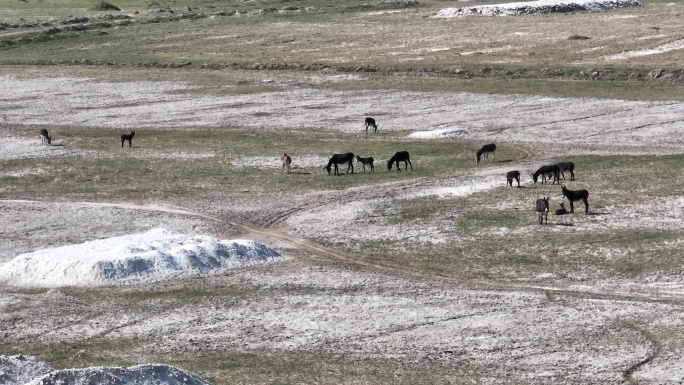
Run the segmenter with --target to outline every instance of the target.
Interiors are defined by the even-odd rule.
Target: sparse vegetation
[[[104,1],[100,1],[91,7],[90,9],[94,11],[120,11],[122,10],[118,7],[110,3]]]
[[[472,281],[484,283],[569,287],[598,284],[604,295],[619,280],[641,284],[666,281],[662,276],[680,276],[681,229],[629,226],[646,216],[678,223],[680,206],[667,205],[681,198],[684,181],[684,155],[575,155],[579,182],[590,190],[591,215],[568,215],[541,229],[530,206],[530,196],[550,196],[554,208],[561,188],[540,184],[507,189],[502,172],[499,185],[465,197],[401,196],[403,186],[471,178],[479,166],[471,161],[480,144],[464,140],[413,140],[396,131],[369,138],[301,127],[254,129],[239,126],[187,127],[175,130],[138,127],[132,151],[122,151],[116,141],[122,131],[83,124],[58,133],[74,152],[63,156],[1,160],[0,198],[57,201],[147,202],[178,207],[186,204],[224,220],[215,226],[232,235],[251,225],[302,262],[288,270],[269,273],[282,280],[273,283],[259,273],[169,282],[142,288],[65,288],[55,292],[0,287],[0,329],[41,326],[18,337],[0,332],[0,354],[36,354],[58,368],[162,361],[190,370],[217,384],[306,383],[334,384],[495,383],[619,383],[628,365],[642,361],[653,345],[633,328],[621,328],[614,317],[648,325],[660,309],[656,300],[638,309],[637,301],[612,304],[604,297],[554,299],[553,289],[506,292],[498,287],[479,295],[470,289],[438,302]],[[405,1],[210,1],[198,3],[120,0],[116,5],[86,0],[2,1],[0,24],[0,76],[88,77],[97,81],[182,81],[194,86],[180,92],[188,96],[254,94],[275,89],[380,90],[540,95],[631,100],[684,100],[684,85],[679,52],[610,61],[605,58],[616,53],[656,47],[672,41],[681,28],[681,5],[658,0],[641,9],[517,18],[490,17],[437,20],[430,16],[436,9],[452,5],[441,0]],[[316,233],[276,222],[318,206],[300,197],[320,191],[330,209],[374,199],[379,202],[344,231],[344,242],[328,227]],[[373,173],[328,177],[322,169],[329,155],[343,147],[361,155],[394,154],[398,145],[410,149],[415,171],[387,173],[381,161]],[[403,301],[423,301],[439,311],[424,318],[408,305],[393,310],[401,321],[386,328],[355,319],[353,342],[347,330],[318,332],[317,316],[336,327],[339,306],[376,311],[382,298],[393,295]],[[351,275],[368,263],[375,265],[367,277],[323,283],[300,280],[308,268],[332,265]],[[294,175],[283,174],[278,157],[282,150],[321,159],[320,165]],[[514,311],[531,320],[516,339],[497,327],[487,317],[511,317],[504,311],[520,300]],[[654,332],[674,352],[682,349],[680,323],[673,322]],[[30,229],[18,228],[15,248],[53,247],[55,240],[38,239]],[[349,256],[349,260],[324,259],[316,249],[297,250],[288,235]],[[524,149],[502,142],[495,157],[516,167],[527,154]],[[393,230],[416,229],[424,232],[385,239],[365,237],[370,225]],[[35,140],[36,130],[12,121],[0,135]],[[202,327],[192,329],[206,339],[175,340],[188,325],[173,320],[182,313]],[[252,336],[240,346],[208,338],[219,332]],[[539,356],[550,357],[543,375],[519,367]],[[396,337],[392,352],[356,350],[369,340],[381,345]],[[421,351],[421,328],[430,328],[440,341]],[[270,325],[250,311],[278,303]],[[387,282],[395,279],[394,273],[411,284],[397,294]],[[664,307],[680,313],[676,286]],[[311,303],[328,295],[337,301],[334,306],[316,308]],[[601,354],[611,355],[611,365],[592,367]],[[594,380],[592,370],[615,373],[609,380]],[[509,297],[490,307],[484,304],[501,291]],[[52,309],[47,294],[68,296]],[[151,219],[162,226],[179,219],[160,216]],[[570,356],[586,357],[590,364],[567,362]],[[664,80],[648,76],[654,68],[663,69]],[[131,12],[109,19],[118,6]],[[145,330],[146,316],[161,324]],[[229,207],[220,205],[233,199],[241,201]],[[244,329],[230,329],[245,319]],[[315,224],[320,216],[312,212],[310,222]],[[458,330],[445,339],[443,330]],[[561,377],[548,375],[559,367]]]

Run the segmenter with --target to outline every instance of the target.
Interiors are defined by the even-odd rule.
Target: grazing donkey
[[[560,208],[555,210],[555,215],[564,215],[568,212],[567,211],[564,207],[564,202],[559,202]]]
[[[399,151],[394,154],[387,163],[387,167],[388,171],[391,171],[393,163],[397,162],[396,163],[397,171],[401,171],[399,164],[399,162],[405,162],[405,171],[407,170],[409,165],[410,165],[412,171],[412,166],[409,155],[408,151]]]
[[[519,182],[520,178],[520,174],[519,171],[510,171],[506,174],[507,184],[507,188],[510,184],[510,187],[512,187],[513,180],[516,180],[517,182],[517,186],[520,187]]]
[[[370,167],[371,172],[374,172],[374,158],[372,157],[363,158],[357,155],[355,157],[357,161],[358,162],[362,164],[364,172],[365,174],[365,169],[366,165],[369,165]]]
[[[568,198],[570,205],[570,213],[574,213],[573,202],[577,201],[582,200],[585,206],[585,213],[588,213],[588,209],[589,205],[588,202],[588,198],[589,194],[587,190],[583,189],[579,190],[568,190],[565,186],[561,186],[562,188],[562,193],[564,197]]]
[[[132,147],[132,140],[135,135],[135,131],[131,131],[131,133],[129,134],[125,134],[121,135],[120,140],[121,138],[121,147],[124,147],[124,142],[127,141],[129,142],[129,147]]]
[[[291,163],[292,161],[290,156],[285,153],[283,153],[282,157],[281,155],[282,166],[286,173],[290,174]]]
[[[481,157],[483,154],[485,159],[489,159],[488,158],[491,153],[492,157],[492,162],[494,159],[494,151],[496,150],[496,146],[494,143],[490,143],[485,145],[481,147],[476,154],[476,163],[478,163],[481,161]]]
[[[555,165],[559,167],[559,171],[564,180],[565,180],[564,174],[564,170],[570,172],[571,177],[570,180],[573,181],[575,180],[574,171],[574,163],[572,162],[561,162],[563,163],[558,163]]]
[[[328,163],[324,168],[328,171],[329,175],[331,171],[332,165],[334,165],[334,175],[338,175],[339,173],[338,165],[341,164],[347,163],[348,165],[347,173],[349,173],[350,169],[353,174],[353,167],[354,153],[346,153],[344,154],[334,154],[330,159]]]
[[[535,184],[536,184],[540,175],[542,176],[541,184],[544,184],[545,181],[553,175],[553,179],[552,184],[555,184],[557,181],[560,185],[559,173],[560,173],[558,165],[546,165],[548,166],[543,166],[538,169],[533,175],[533,180]]]
[[[43,128],[40,130],[41,142],[42,145],[51,145],[51,136],[48,135],[48,130],[44,128]]]
[[[547,197],[545,198],[537,199],[536,204],[536,211],[538,214],[538,218],[539,224],[543,224],[545,218],[546,224],[548,224],[549,198]]]
[[[377,133],[377,128],[378,126],[375,121],[374,118],[370,117],[366,117],[365,120],[364,126],[366,130],[366,134],[368,132],[368,128],[371,127],[375,128],[374,129],[374,133]]]

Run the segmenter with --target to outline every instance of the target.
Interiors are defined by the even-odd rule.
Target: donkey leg
[[[582,200],[584,201],[585,207],[585,214],[589,213],[588,212],[588,206],[589,208],[588,200],[586,199]]]

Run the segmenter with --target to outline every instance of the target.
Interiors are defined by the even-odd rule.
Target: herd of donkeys
[[[533,181],[536,185],[541,175],[541,184],[545,183],[548,179],[552,179],[552,184],[559,183],[561,176],[565,180],[565,171],[569,172],[571,181],[575,180],[574,162],[564,162],[551,165],[546,165],[541,167],[532,175]],[[353,172],[353,164],[354,160],[363,165],[364,173],[367,165],[374,173],[374,157],[361,157],[350,152],[342,154],[334,154],[324,168],[330,174],[334,166],[334,175],[339,175],[339,165],[348,164],[347,173]],[[578,190],[569,190],[565,186],[561,186],[563,196],[568,199],[570,206],[570,213],[574,212],[573,202],[583,201],[585,207],[585,213],[588,213],[588,191],[584,189]],[[397,151],[387,162],[387,170],[390,171],[394,164],[400,172],[400,162],[404,163],[404,170],[413,169],[408,151]],[[537,199],[535,209],[538,214],[539,224],[548,223],[549,197]],[[476,162],[480,163],[483,159],[488,160],[490,156],[493,162],[496,148],[494,142],[483,146],[476,152]],[[520,187],[520,171],[514,170],[506,173],[507,186],[513,187],[513,181],[517,181],[517,186]],[[284,170],[289,173],[292,165],[292,158],[284,152],[281,157]],[[377,132],[378,125],[372,117],[366,117],[364,124],[367,133],[369,128],[373,128],[374,132]],[[121,147],[127,141],[132,148],[132,140],[135,135],[135,130],[128,134],[120,135]],[[43,128],[40,132],[42,144],[50,145],[52,141],[47,129]],[[561,201],[559,209],[555,210],[556,216],[568,213]]]
[[[575,181],[574,168],[574,162],[563,162],[552,165],[546,165],[541,167],[532,175],[533,181],[536,185],[541,175],[541,184],[552,178],[552,184],[558,183],[560,186],[560,180],[561,176],[565,181],[565,171],[569,172],[571,181]],[[587,190],[583,189],[577,190],[569,190],[565,186],[561,186],[562,195],[567,198],[570,204],[570,213],[574,213],[574,202],[583,201],[585,208],[585,213],[588,213],[588,198],[589,194]],[[536,199],[535,209],[538,214],[538,220],[540,224],[548,223],[549,201],[549,197]],[[516,170],[507,172],[506,176],[507,182],[507,186],[513,187],[513,181],[517,181],[517,186],[520,187],[520,172]],[[496,148],[495,144],[491,143],[484,146],[478,151],[476,159],[478,163],[482,154],[493,153]],[[563,202],[559,202],[560,208],[554,211],[556,215],[562,215],[567,213]]]
[[[563,162],[552,165],[546,165],[539,168],[532,176],[535,185],[541,176],[541,185],[552,179],[552,184],[559,183],[561,176],[565,181],[565,172],[569,172],[571,181],[575,181],[574,162]],[[348,164],[347,173],[354,172],[353,160],[363,164],[364,173],[367,165],[373,173],[374,169],[374,158],[370,157],[364,158],[351,153],[334,154],[324,168],[330,174],[334,166],[334,175],[339,175],[339,165]],[[585,206],[585,213],[588,213],[588,191],[583,189],[579,190],[569,190],[565,186],[561,186],[563,196],[568,199],[570,206],[570,213],[574,213],[574,202],[582,201]],[[400,162],[404,162],[406,171],[411,165],[409,152],[405,151],[398,151],[387,162],[387,170],[390,171],[394,164],[400,170]],[[537,199],[535,209],[538,214],[539,224],[548,223],[549,197]],[[496,143],[491,143],[483,146],[476,152],[476,162],[486,161],[490,158],[493,162]],[[507,186],[513,187],[513,180],[517,181],[517,186],[520,187],[520,172],[518,170],[506,172]],[[292,161],[290,156],[285,153],[281,157],[284,170],[289,173]],[[367,131],[370,126],[377,133],[377,124],[373,118],[367,117],[364,125]],[[559,202],[560,208],[554,211],[556,215],[562,215],[568,213],[563,202]]]

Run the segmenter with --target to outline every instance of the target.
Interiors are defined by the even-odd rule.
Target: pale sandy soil
[[[377,357],[411,361],[438,360],[453,364],[493,365],[501,370],[486,372],[480,383],[585,384],[619,384],[631,379],[654,385],[684,382],[683,347],[675,332],[684,326],[684,285],[679,275],[664,275],[640,282],[582,280],[580,271],[575,281],[549,276],[527,283],[460,281],[365,265],[349,268],[350,257],[320,244],[343,246],[349,241],[409,238],[418,243],[438,243],[450,236],[448,219],[420,229],[394,228],[381,217],[367,216],[382,204],[418,196],[462,196],[496,187],[502,168],[490,167],[461,179],[380,187],[385,195],[359,188],[334,193],[334,199],[319,199],[334,192],[310,192],[283,202],[262,202],[243,195],[221,200],[160,202],[129,202],[107,205],[54,202],[0,201],[0,264],[20,253],[163,227],[180,233],[256,239],[286,256],[285,261],[233,272],[206,280],[206,286],[221,282],[248,283],[283,293],[230,304],[220,299],[204,299],[174,310],[151,302],[144,312],[123,307],[118,302],[90,304],[53,289],[43,294],[25,293],[0,285],[0,347],[28,340],[50,343],[80,341],[96,336],[111,339],[154,339],[158,353],[195,354],[200,348],[233,351],[305,351],[334,353],[362,359]],[[130,128],[212,127],[231,124],[258,129],[298,129],[310,127],[361,136],[363,116],[375,116],[381,130],[409,132],[450,129],[460,138],[515,143],[534,150],[519,166],[526,173],[545,159],[561,154],[614,153],[657,154],[681,153],[684,146],[684,103],[554,98],[531,96],[387,91],[341,92],[306,89],[285,89],[257,95],[214,96],[177,93],[190,87],[179,83],[105,83],[73,78],[32,79],[3,76],[0,81],[1,88],[16,90],[0,98],[0,123],[46,125],[58,131],[74,126]],[[587,218],[570,231],[591,231],[593,226],[682,229],[683,199],[645,204],[612,215]],[[31,141],[3,134],[1,159],[60,156],[70,152],[69,146],[41,148],[38,137]],[[267,156],[240,160],[245,166],[280,167],[279,158]],[[321,160],[304,155],[292,161],[305,167],[319,166]],[[618,259],[623,251],[607,248],[596,252]],[[212,153],[183,153],[189,160],[205,157]],[[683,241],[665,246],[677,250]],[[514,203],[502,203],[501,209],[511,208]],[[290,293],[291,286],[304,289]],[[345,213],[342,224],[336,219]]]

